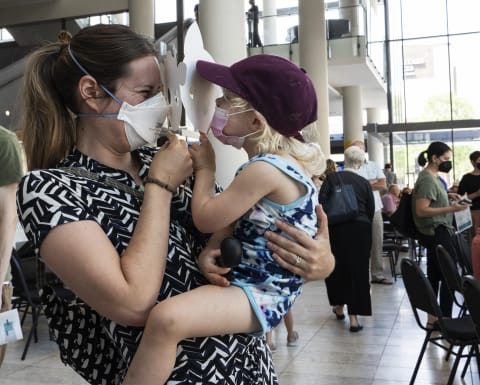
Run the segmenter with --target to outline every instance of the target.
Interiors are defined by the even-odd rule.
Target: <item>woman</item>
[[[346,303],[350,324],[350,332],[357,332],[364,328],[358,321],[358,315],[368,316],[372,314],[369,277],[369,260],[372,237],[372,221],[375,207],[373,194],[371,186],[367,180],[356,173],[365,160],[365,154],[363,150],[355,145],[346,149],[344,156],[344,171],[337,172],[327,175],[320,191],[320,203],[330,194],[335,192],[334,188],[340,177],[344,185],[351,185],[354,189],[359,211],[358,216],[353,220],[329,226],[329,231],[332,249],[336,262],[333,273],[326,280],[326,285],[329,301],[338,320],[343,320],[345,316],[343,310]]]
[[[211,283],[222,282],[228,269],[220,269],[213,263],[219,255],[219,237],[209,237],[197,231],[191,220],[192,162],[185,142],[169,134],[167,144],[159,150],[143,146],[157,139],[156,127],[161,126],[169,108],[159,91],[163,88],[156,53],[150,41],[121,25],[100,25],[82,29],[71,40],[66,36],[33,52],[25,73],[23,129],[30,173],[22,180],[18,194],[19,213],[27,235],[44,262],[77,297],[72,301],[62,301],[52,287],[44,285],[41,297],[52,334],[59,345],[62,361],[69,365],[92,384],[120,384],[139,343],[148,314],[156,302],[206,283],[196,264],[197,256],[200,269]],[[174,383],[208,383],[222,377],[224,384],[277,383],[272,362],[264,341],[242,335],[227,335],[214,338],[197,338],[181,342],[170,381]],[[268,233],[269,244],[281,265],[308,279],[319,279],[328,274],[331,267],[327,235],[320,230],[315,241],[306,234],[279,223],[298,243]],[[294,267],[297,256],[304,262]],[[326,217],[318,209],[321,220]]]
[[[470,173],[465,174],[461,179],[458,188],[458,194],[462,196],[466,194],[468,198],[472,201],[472,205],[470,207],[473,225],[472,228],[472,234],[475,235],[476,230],[480,225],[480,151],[473,151],[469,156],[473,169]]]
[[[436,251],[436,245],[443,245],[452,256],[456,255],[452,240],[452,236],[455,230],[453,226],[453,212],[467,209],[468,205],[459,204],[460,196],[455,193],[447,193],[438,172],[448,173],[452,168],[451,160],[452,152],[449,146],[442,142],[432,142],[426,150],[418,155],[418,164],[424,168],[419,174],[412,193],[412,206],[414,221],[419,233],[419,243],[427,249],[427,276],[437,296],[440,288],[440,306],[444,316],[451,317],[453,300],[449,292],[437,262]],[[434,319],[429,318],[427,327],[433,327]],[[453,200],[453,204],[449,204],[449,198]]]

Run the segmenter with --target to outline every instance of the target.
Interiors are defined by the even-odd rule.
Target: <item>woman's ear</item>
[[[103,98],[99,98],[103,95],[103,90],[99,86],[95,79],[92,76],[86,75],[79,80],[78,87],[80,101],[82,105],[88,106],[89,109],[99,113],[102,105],[104,105]]]

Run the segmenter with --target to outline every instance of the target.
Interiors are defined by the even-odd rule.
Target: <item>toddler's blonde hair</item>
[[[300,163],[309,177],[316,175],[320,175],[325,171],[326,165],[326,159],[319,144],[315,143],[304,143],[292,137],[287,137],[280,133],[270,126],[264,116],[259,112],[247,101],[239,96],[234,96],[230,91],[229,96],[224,89],[225,99],[230,102],[231,106],[242,110],[253,109],[261,118],[264,124],[264,130],[257,135],[252,136],[250,140],[256,141],[258,153],[264,153],[281,154],[285,153],[290,155]],[[307,127],[310,127],[316,123],[313,123]]]

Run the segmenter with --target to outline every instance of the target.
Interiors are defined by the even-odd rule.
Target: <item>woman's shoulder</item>
[[[472,172],[471,172],[463,175],[460,181],[461,182],[478,181],[480,180],[480,174],[475,174]]]
[[[29,171],[21,180],[17,192],[17,197],[20,210],[25,205],[30,205],[34,204],[38,205],[41,200],[45,202],[54,200],[58,202],[62,197],[67,189],[72,189],[72,182],[71,177],[68,172],[60,169],[43,169],[39,170]]]
[[[370,185],[370,184],[367,179],[353,171],[344,170],[336,172],[331,174],[335,174],[339,176],[344,180],[348,181],[351,183],[355,182],[359,184],[366,184]]]

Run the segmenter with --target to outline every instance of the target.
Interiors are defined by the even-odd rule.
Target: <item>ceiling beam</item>
[[[15,6],[5,7],[11,0],[0,0],[0,27],[4,27],[62,19],[75,18],[108,13],[116,13],[128,10],[128,0],[104,0],[100,1],[96,0],[52,0],[39,2],[38,0],[15,0]]]

